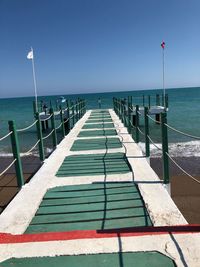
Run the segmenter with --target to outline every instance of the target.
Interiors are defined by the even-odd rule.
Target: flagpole
[[[35,99],[36,112],[38,112],[38,108],[37,93],[37,89],[36,80],[35,71],[34,58],[33,49],[31,46],[32,55],[33,53],[32,60],[32,67],[33,77],[34,85]]]
[[[163,65],[162,63],[163,67],[163,94],[164,102],[163,100],[164,104],[164,108],[166,108],[166,104],[165,101],[166,103],[165,98],[165,59],[164,46],[163,48],[162,51],[163,49],[162,54],[162,61]]]

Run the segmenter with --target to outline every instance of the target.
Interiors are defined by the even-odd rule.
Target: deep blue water
[[[166,92],[169,96],[169,100],[168,123],[174,127],[190,134],[200,136],[200,116],[199,112],[200,108],[200,88],[177,88],[175,89],[167,89]],[[18,98],[0,99],[0,137],[4,136],[8,131],[8,120],[15,120],[17,128],[22,128],[33,122],[33,97],[27,97],[25,98]],[[101,97],[102,108],[112,108],[112,97],[124,98],[132,95],[134,104],[142,104],[142,96],[145,95],[145,104],[148,105],[148,100],[147,96],[151,95],[152,104],[155,104],[155,94],[162,94],[162,90],[146,90],[142,91],[138,91],[99,93],[91,94],[69,95],[62,95],[65,97],[73,101],[79,97],[85,99],[87,104],[87,109],[94,109],[98,108],[98,98]],[[181,153],[193,153],[192,155],[199,152],[199,141],[184,137],[169,130],[169,141],[174,147],[174,149],[179,150],[181,145],[185,149],[181,149]],[[21,147],[25,151],[34,143],[35,137],[35,129],[33,128],[20,138]],[[150,131],[152,138],[156,143],[160,142],[160,126],[151,122]],[[54,107],[56,106],[56,100],[59,96],[38,97],[38,104],[42,100],[49,105],[50,99]],[[8,152],[10,150],[7,142],[0,142],[0,153]],[[143,130],[143,123],[141,120],[141,130]],[[190,147],[188,151],[185,147],[186,146]]]

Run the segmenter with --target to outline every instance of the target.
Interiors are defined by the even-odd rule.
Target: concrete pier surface
[[[109,255],[118,255],[118,266],[130,266],[131,262],[139,259],[140,266],[145,266],[145,261],[155,260],[154,266],[200,266],[200,228],[189,226],[187,222],[173,201],[158,177],[149,164],[148,160],[143,155],[141,150],[129,134],[113,110],[95,110],[87,112],[71,131],[61,142],[56,149],[44,163],[28,184],[24,185],[20,191],[0,216],[0,266],[34,266],[32,262],[37,262],[38,258],[42,261],[41,266],[55,266],[47,264],[51,258],[55,265],[55,256],[59,266],[63,266],[64,256],[81,255],[93,255],[93,258],[82,259],[85,264],[108,261]],[[69,258],[75,266],[80,266],[80,257],[75,259]],[[111,266],[117,266],[113,257]],[[96,256],[101,253],[105,254],[104,258]],[[130,255],[125,253],[136,253]],[[121,265],[124,259],[125,264]]]

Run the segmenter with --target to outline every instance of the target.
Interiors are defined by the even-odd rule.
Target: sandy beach
[[[193,224],[200,223],[200,212],[199,214],[200,206],[200,185],[184,174],[172,164],[170,164],[171,187],[171,191],[172,197],[174,201],[189,223]],[[17,193],[19,189],[18,190],[16,179],[15,170],[13,166],[7,173],[0,177],[0,212],[3,210]],[[24,157],[22,160],[24,175],[24,179],[28,182],[40,166],[40,162],[39,158],[32,156]],[[185,169],[196,178],[200,181],[200,173],[199,158],[191,157],[193,158],[186,158],[176,158],[176,161]],[[152,158],[150,161],[152,167],[157,174],[162,180],[162,162],[160,158]],[[11,162],[12,158],[1,158],[0,172]]]

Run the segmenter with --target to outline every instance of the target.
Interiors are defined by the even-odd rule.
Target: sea
[[[166,89],[166,94],[168,94],[169,104],[167,115],[167,124],[180,131],[196,137],[198,138],[189,137],[169,129],[168,130],[169,151],[171,156],[176,157],[200,157],[200,87],[184,88]],[[63,97],[69,100],[74,101],[80,98],[86,100],[86,106],[87,110],[92,109],[98,109],[98,99],[101,99],[101,109],[113,108],[113,97],[120,98],[126,98],[131,95],[133,99],[133,104],[143,105],[143,97],[144,95],[145,105],[148,106],[148,95],[151,99],[151,105],[155,105],[156,101],[156,94],[163,94],[162,90],[157,89],[155,90],[140,90],[113,92],[82,94],[70,95],[38,96],[38,104],[42,103],[46,103],[49,108],[50,102],[55,109],[60,98]],[[34,97],[21,97],[15,98],[0,99],[0,139],[9,132],[8,121],[14,120],[17,129],[22,129],[34,122],[33,105]],[[151,157],[161,157],[161,151],[156,147],[161,147],[161,132],[160,125],[150,120],[150,135],[153,142],[151,144]],[[36,136],[36,129],[34,125],[33,127],[24,132],[19,132],[18,134],[21,153],[26,153],[34,144],[37,141]],[[12,152],[10,142],[10,137],[9,137],[0,142],[0,157],[12,156]],[[50,139],[45,145],[45,149],[51,151],[52,149],[52,143]],[[144,139],[142,134],[140,134],[140,146],[144,151]],[[144,132],[144,122],[142,118],[140,118],[140,128],[141,132]],[[35,149],[30,153],[37,154],[37,149]]]

